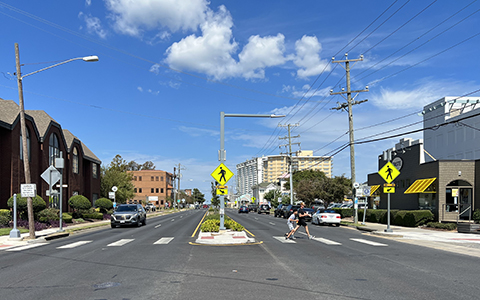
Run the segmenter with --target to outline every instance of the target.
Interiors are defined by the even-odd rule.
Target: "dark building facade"
[[[27,144],[29,156],[31,182],[36,184],[37,194],[43,198],[48,206],[49,200],[47,193],[49,186],[40,176],[55,160],[62,153],[64,159],[63,180],[63,205],[64,211],[68,210],[68,199],[74,195],[82,195],[88,198],[93,204],[100,195],[100,169],[101,161],[77,138],[69,131],[64,129],[44,111],[26,111]],[[7,201],[15,193],[20,193],[20,185],[25,182],[20,124],[20,108],[14,101],[0,99],[0,208],[7,208]],[[59,191],[59,182],[54,186],[55,190]]]
[[[440,222],[453,222],[471,220],[473,211],[480,206],[480,192],[477,187],[480,183],[480,164],[480,160],[439,160],[424,162],[423,140],[402,139],[392,150],[392,162],[400,172],[393,182],[395,186],[395,193],[390,194],[391,209],[411,210],[424,209],[431,210]],[[378,208],[387,209],[388,194],[383,192],[383,186],[386,182],[378,173],[368,174],[368,183],[375,191],[373,195],[377,200]],[[379,156],[378,171],[387,163],[382,155]]]

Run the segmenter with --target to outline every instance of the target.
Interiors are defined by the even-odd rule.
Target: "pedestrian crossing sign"
[[[211,175],[220,185],[225,185],[231,178],[234,175],[222,162],[213,172]]]
[[[396,168],[391,162],[389,162],[383,166],[378,173],[387,183],[391,183],[400,173]]]

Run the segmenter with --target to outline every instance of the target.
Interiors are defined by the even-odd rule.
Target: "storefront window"
[[[436,199],[436,194],[430,193],[422,193],[424,194],[419,194],[419,209],[422,210],[429,210],[433,212],[434,212],[437,210]]]

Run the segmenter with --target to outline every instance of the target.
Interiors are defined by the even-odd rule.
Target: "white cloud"
[[[86,0],[85,3],[86,6],[90,6],[91,4],[91,0]]]
[[[301,39],[296,41],[295,46],[296,54],[293,59],[295,65],[300,68],[297,72],[297,76],[301,78],[306,78],[310,76],[314,76],[320,74],[324,70],[328,72],[331,68],[326,60],[321,60],[319,53],[323,49],[316,36],[303,36]]]
[[[141,87],[137,87],[137,91],[138,90],[141,92],[143,92],[143,88]]]
[[[416,108],[421,109],[426,105],[446,96],[460,96],[469,91],[474,90],[474,83],[462,82],[457,82],[449,80],[434,80],[430,78],[425,78],[403,89],[397,88],[398,89],[380,87],[380,92],[370,92],[372,97],[368,97],[374,105],[380,108],[387,109],[405,109]]]
[[[85,21],[87,30],[89,33],[98,35],[100,38],[105,39],[107,35],[107,32],[103,27],[99,18],[84,14],[83,12],[80,12],[78,16],[80,18],[84,20]]]
[[[174,0],[138,0],[134,1],[128,0],[106,0],[106,4],[107,8],[110,12],[109,18],[113,20],[115,29],[120,33],[138,37],[142,36],[144,30],[148,30],[166,28],[173,32],[181,30],[196,30],[199,24],[203,22],[205,17],[205,12],[209,3],[205,0],[184,0],[180,1]]]

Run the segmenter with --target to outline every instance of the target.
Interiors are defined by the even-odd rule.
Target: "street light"
[[[222,111],[220,114],[220,143],[219,160],[222,164],[226,159],[224,144],[224,117],[242,117],[265,118],[282,118],[286,115],[264,114],[226,114]],[[224,195],[220,195],[220,230],[225,230],[224,223],[224,211],[225,207],[224,200]]]
[[[93,62],[99,60],[97,56],[89,56],[70,59],[36,71],[27,74],[22,76],[21,71],[21,67],[19,55],[19,50],[18,43],[15,43],[16,69],[17,81],[19,97],[20,113],[20,122],[22,138],[23,155],[25,179],[25,184],[30,184],[31,182],[30,170],[28,153],[27,142],[25,115],[23,93],[23,87],[22,82],[23,78],[60,65],[73,61],[78,60],[82,60],[88,62]],[[32,200],[29,196],[27,199],[28,220],[29,224],[29,237],[34,240],[35,237],[35,232],[33,210],[33,204]]]

